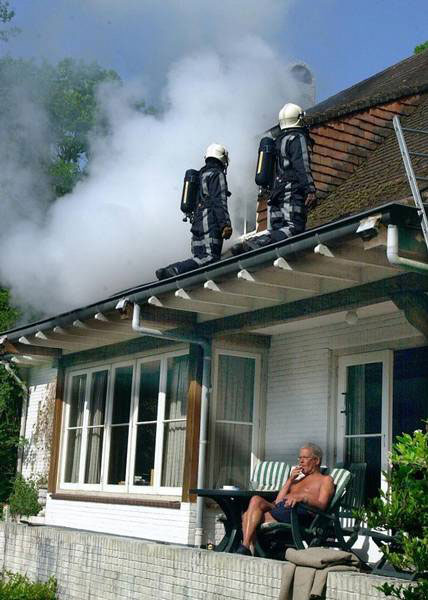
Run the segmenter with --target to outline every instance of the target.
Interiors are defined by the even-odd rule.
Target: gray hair
[[[319,458],[320,465],[321,463],[323,455],[323,451],[322,450],[319,446],[315,444],[310,442],[306,442],[300,447],[311,450],[314,457]]]

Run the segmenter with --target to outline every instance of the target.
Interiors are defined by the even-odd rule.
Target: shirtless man
[[[303,523],[312,521],[313,515],[297,503],[302,502],[310,506],[325,510],[334,493],[334,486],[333,479],[328,475],[321,475],[320,466],[322,458],[322,451],[316,444],[307,443],[300,449],[299,458],[299,465],[292,469],[290,476],[272,504],[259,496],[253,496],[245,513],[242,520],[243,542],[235,553],[251,556],[250,548],[257,526],[264,522],[279,522],[290,523],[291,509],[297,504],[297,514]]]

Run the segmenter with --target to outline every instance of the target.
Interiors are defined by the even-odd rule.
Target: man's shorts
[[[286,506],[285,505],[285,501],[281,501],[269,512],[275,520],[282,523],[291,523],[291,508]],[[299,504],[296,504],[295,509],[297,510],[297,514],[299,522],[304,526],[308,526],[313,520],[314,514],[303,507]]]

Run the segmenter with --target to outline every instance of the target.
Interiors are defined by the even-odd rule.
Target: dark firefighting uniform
[[[192,236],[191,243],[191,250],[193,258],[174,263],[155,272],[159,280],[192,270],[220,259],[223,241],[222,232],[225,226],[231,227],[227,204],[227,199],[229,195],[223,164],[215,158],[208,157],[205,165],[200,171],[200,180],[199,191],[191,229]]]
[[[265,234],[244,241],[242,251],[249,250],[282,240],[304,231],[306,224],[306,213],[305,202],[307,195],[315,190],[310,164],[308,147],[312,144],[306,129],[302,127],[297,127],[285,130],[276,140],[276,155],[273,184],[268,203],[268,230]]]

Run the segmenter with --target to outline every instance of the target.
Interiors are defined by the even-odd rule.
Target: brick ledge
[[[158,500],[146,499],[109,497],[105,496],[76,494],[60,493],[52,493],[51,498],[55,500],[63,500],[100,503],[113,504],[132,505],[154,507],[176,509],[180,509],[181,504],[180,501],[168,500]]]

